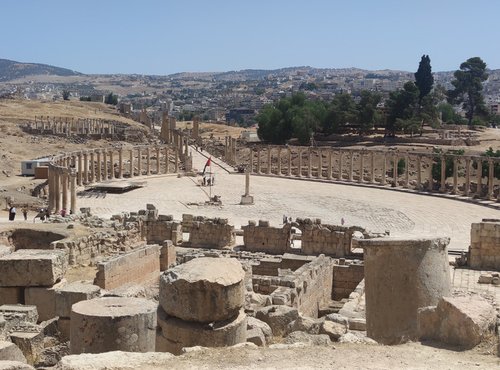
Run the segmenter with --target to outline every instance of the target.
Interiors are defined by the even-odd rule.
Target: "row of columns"
[[[76,134],[98,134],[102,135],[115,133],[115,127],[114,122],[110,122],[102,119],[77,119],[71,118],[35,116],[34,122],[27,123],[31,129],[41,131],[50,131],[54,134],[63,134],[67,135]]]
[[[389,184],[393,187],[401,186],[418,190],[432,191],[433,183],[432,170],[436,155],[421,153],[388,152],[359,150],[335,150],[331,148],[272,147],[266,148],[258,147],[250,150],[249,168],[250,172],[261,174],[273,174],[273,163],[277,163],[274,168],[277,175],[288,176],[324,178],[330,180],[346,181],[353,182],[355,173],[358,175],[357,182],[376,184],[378,175],[378,184],[383,185]],[[491,158],[468,156],[453,156],[440,155],[436,163],[440,164],[440,172],[439,191],[459,194],[458,183],[460,168],[460,163],[465,162],[465,167],[463,195],[468,196],[483,197],[483,163],[488,162],[488,184],[485,198],[494,200],[494,175],[495,163],[500,164],[500,160]],[[452,157],[452,183],[447,185],[447,159]],[[472,166],[476,167],[476,179],[477,187],[475,193],[471,193]],[[415,175],[414,184],[410,184],[410,167],[414,168]],[[381,163],[381,168],[378,172],[375,164],[376,159]],[[314,156],[319,162],[314,169],[312,162]],[[398,173],[398,165],[402,161],[402,173]],[[292,160],[296,157],[296,167],[292,167]],[[356,168],[354,162],[355,156],[358,160]],[[255,156],[258,158],[254,167]],[[334,166],[334,156],[337,160]],[[287,165],[283,171],[283,164]],[[425,190],[424,183],[428,183]],[[334,177],[334,168],[337,172]]]
[[[237,139],[230,136],[226,136],[225,138],[224,157],[225,162],[234,165],[236,165],[237,159]]]
[[[49,164],[48,176],[49,190],[49,212],[58,212],[63,209],[72,213],[76,213],[76,191],[77,187],[76,174],[75,170],[70,168],[66,168],[53,164]]]

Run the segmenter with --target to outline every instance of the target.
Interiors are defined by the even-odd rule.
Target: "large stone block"
[[[240,263],[236,259],[224,258],[197,258],[168,270],[160,277],[160,304],[167,314],[186,321],[203,322],[223,321],[234,317],[244,304],[244,279],[245,273]]]
[[[37,307],[39,321],[45,321],[55,317],[56,316],[55,305],[55,291],[63,286],[67,283],[65,279],[64,279],[50,287],[29,287],[25,288],[24,293],[24,299],[26,305],[33,305]]]
[[[19,348],[18,346],[11,342],[4,341],[0,341],[0,362],[7,361],[18,361],[23,363],[27,362],[25,357],[22,352]]]
[[[2,305],[0,308],[0,312],[11,325],[16,325],[21,322],[25,322],[29,323],[36,324],[38,320],[38,315],[36,306],[30,305]]]
[[[246,314],[241,309],[237,315],[229,320],[225,320],[208,324],[193,322],[188,322],[166,315],[160,308],[158,311],[158,324],[161,329],[160,340],[157,340],[157,351],[164,352],[170,352],[177,355],[182,353],[182,348],[187,347],[199,346],[208,347],[224,347],[246,342],[247,322]]]
[[[62,250],[35,250],[26,249],[20,250],[13,253],[0,257],[0,286],[8,287],[9,286],[51,286],[58,281],[63,278],[67,268],[67,261],[65,252]]]
[[[494,333],[496,322],[496,312],[494,308],[488,301],[481,297],[476,295],[471,296],[453,297],[444,297],[440,299],[437,306],[424,308],[419,310],[418,323],[419,335],[421,339],[430,339],[439,341],[446,344],[458,346],[464,349],[468,349],[472,348],[478,344],[485,338]]]
[[[0,370],[35,370],[35,368],[25,363],[18,361],[0,361]]]
[[[70,345],[72,354],[85,353],[99,353],[117,350],[136,352],[155,352],[155,345],[157,314],[157,304],[149,300],[138,298],[110,297],[104,297],[76,303],[72,307],[70,326]]]
[[[290,323],[294,321],[299,317],[297,309],[287,306],[268,306],[261,309],[256,312],[256,318],[267,323],[271,327],[273,335],[279,337],[285,336],[288,332],[288,327]]]
[[[31,330],[27,331],[15,331],[10,334],[10,338],[20,349],[23,353],[27,361],[31,365],[36,364],[41,353],[44,347],[44,335],[42,331],[34,331]]]
[[[89,300],[100,296],[100,287],[94,285],[90,282],[84,281],[78,281],[69,283],[56,290],[55,295],[55,315],[64,318],[69,318],[71,315],[71,308],[73,304],[85,300]]]
[[[24,287],[0,287],[0,305],[7,304],[23,304],[25,303],[24,298]]]

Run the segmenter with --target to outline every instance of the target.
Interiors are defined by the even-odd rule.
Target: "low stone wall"
[[[283,254],[289,252],[290,250],[291,224],[287,223],[281,227],[270,227],[269,222],[260,220],[257,225],[255,221],[249,221],[248,225],[242,227],[244,233],[243,238],[246,251],[257,252],[263,252],[271,254]]]
[[[104,289],[113,289],[126,284],[139,284],[159,278],[160,270],[160,246],[156,245],[148,245],[141,248],[137,249],[125,254],[114,257],[104,262],[98,264],[98,271],[95,279],[94,284]]]
[[[500,271],[500,220],[483,220],[483,222],[477,223],[473,223],[471,226],[471,243],[469,251],[469,263],[470,267],[480,269],[491,269]]]
[[[358,285],[364,278],[364,266],[361,261],[357,261],[346,263],[346,261],[341,260],[340,264],[336,264],[333,266],[332,293],[332,299],[339,301],[344,298],[348,298]]]
[[[235,233],[233,225],[229,225],[227,219],[214,218],[212,219],[198,216],[194,218],[191,228],[189,238],[189,246],[195,248],[210,248],[221,249],[233,245],[235,241]]]
[[[326,254],[327,255],[337,257],[343,257],[351,254],[351,248],[353,233],[360,228],[347,227],[335,225],[321,224],[321,220],[317,219],[313,220],[309,219],[297,219],[297,223],[302,232],[302,239],[301,248],[303,254],[312,255]]]

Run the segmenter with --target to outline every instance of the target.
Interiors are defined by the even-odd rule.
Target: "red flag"
[[[211,164],[211,156],[207,161],[204,167],[203,174],[205,173],[207,166],[210,166]]]

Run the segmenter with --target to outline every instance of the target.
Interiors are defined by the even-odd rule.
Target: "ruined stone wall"
[[[344,264],[336,264],[333,266],[332,289],[332,299],[336,300],[340,300],[344,298],[348,298],[351,293],[355,290],[358,285],[364,278],[364,265],[360,262],[348,263],[347,265],[343,260],[342,262],[340,262]]]
[[[195,217],[191,227],[189,238],[189,246],[195,248],[210,248],[221,249],[233,245],[235,241],[235,237],[234,226],[228,224],[228,220],[216,218],[212,219],[198,216]]]
[[[243,237],[246,250],[253,252],[263,252],[271,254],[284,254],[290,250],[290,240],[291,224],[286,224],[280,228],[269,226],[269,222],[260,220],[257,226],[255,221],[249,221],[248,225],[242,227],[244,233]]]
[[[94,283],[104,289],[113,289],[125,284],[134,283],[138,284],[150,281],[159,277],[160,271],[160,246],[156,245],[148,245],[132,251],[126,254],[120,255],[98,264],[98,271]]]
[[[489,269],[500,270],[500,221],[496,220],[488,221],[484,220],[480,223],[473,223],[471,226],[471,240],[469,262],[470,267],[480,269]]]
[[[182,227],[180,222],[173,221],[172,216],[159,215],[158,220],[144,221],[142,224],[141,233],[142,237],[146,240],[148,244],[161,243],[165,240],[171,240],[175,245],[182,244]]]
[[[351,228],[342,226],[322,224],[319,219],[314,220],[306,219],[302,220],[297,218],[297,222],[302,233],[302,241],[301,245],[302,253],[308,255],[315,255],[324,254],[336,257],[343,257],[349,255],[351,251],[352,236],[355,230]]]

